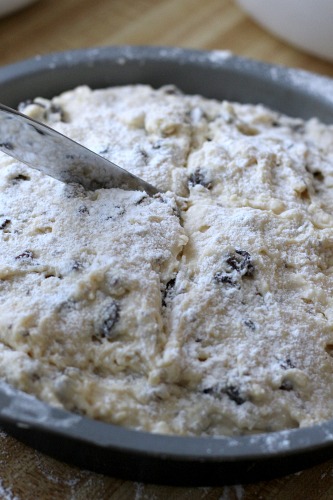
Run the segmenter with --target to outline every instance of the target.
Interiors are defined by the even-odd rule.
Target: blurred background
[[[260,60],[304,69],[333,77],[333,31],[330,26],[333,16],[333,0],[81,0],[0,0],[0,66],[51,52],[90,47],[110,45],[162,45],[201,49],[228,50],[235,54]],[[140,484],[107,477],[74,468],[47,457],[22,444],[0,432],[0,499],[14,500],[59,499],[102,499],[167,500],[176,498],[186,500],[227,500],[272,499],[276,500],[333,499],[333,459],[309,470],[271,481],[254,484],[211,488],[175,488]]]
[[[330,26],[333,15],[333,2],[328,0],[231,0],[49,0],[0,0],[0,48],[0,66],[43,53],[93,46],[131,44],[142,45],[163,45],[207,49],[230,50],[236,54],[271,62],[297,67],[333,76],[333,31]],[[314,45],[315,53],[325,54],[326,60],[309,54],[283,41],[289,39],[303,46]],[[263,26],[283,35],[283,40],[266,30]],[[259,19],[260,25],[252,19]]]

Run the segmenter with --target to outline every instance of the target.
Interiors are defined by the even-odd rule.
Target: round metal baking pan
[[[176,485],[217,485],[256,481],[301,470],[333,456],[333,421],[307,428],[250,436],[205,438],[166,436],[139,432],[96,421],[52,407],[0,381],[0,424],[5,430],[24,442],[58,459],[95,471],[131,480]],[[287,114],[304,118],[317,117],[324,122],[333,124],[333,80],[302,71],[251,61],[220,51],[206,52],[182,49],[150,47],[130,47],[124,46],[87,49],[38,57],[0,69],[0,102],[15,107],[19,102],[38,96],[50,97],[78,85],[87,84],[94,88],[133,83],[148,83],[155,87],[173,83],[187,93],[198,93],[208,97],[250,103],[262,103]]]

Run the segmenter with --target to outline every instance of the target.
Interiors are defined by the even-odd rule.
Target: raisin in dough
[[[50,403],[95,418],[141,430],[182,435],[238,435],[307,426],[333,417],[333,390],[330,382],[333,369],[333,215],[333,128],[313,119],[307,122],[283,116],[264,107],[209,100],[199,96],[186,96],[170,85],[156,90],[142,84],[94,91],[82,86],[49,101],[42,98],[20,105],[23,112],[42,121],[147,180],[167,193],[150,198],[143,193],[114,190],[85,191],[78,186],[68,186],[30,170],[2,154],[0,176],[0,350],[0,374],[6,381]]]
[[[144,193],[118,190],[100,190],[93,193],[85,193],[79,188],[69,187],[13,163],[3,168],[1,207],[2,218],[2,256],[0,275],[1,299],[1,370],[5,370],[9,381],[27,391],[38,395],[47,401],[103,419],[106,400],[100,395],[110,393],[108,407],[116,421],[123,418],[122,404],[129,408],[144,390],[143,385],[165,342],[160,300],[161,287],[176,274],[178,266],[177,257],[187,239],[175,213],[173,197],[148,198]],[[134,422],[129,414],[128,425]]]

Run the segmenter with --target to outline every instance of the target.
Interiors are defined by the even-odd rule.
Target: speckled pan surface
[[[51,407],[26,394],[12,389],[4,383],[0,383],[0,422],[4,429],[32,446],[53,456],[85,468],[132,480],[178,485],[209,485],[237,483],[267,478],[299,470],[331,457],[333,453],[333,421],[310,428],[235,438],[197,438],[154,435],[134,431],[95,421]],[[262,103],[287,114],[304,118],[315,116],[327,123],[333,123],[333,80],[301,71],[268,65],[235,57],[226,52],[206,52],[169,48],[125,47],[104,47],[70,52],[39,57],[0,69],[0,102],[14,107],[21,101],[40,95],[49,97],[80,84],[88,84],[94,88],[133,83],[148,83],[154,86],[173,83],[187,93],[199,93],[208,97],[252,103]]]

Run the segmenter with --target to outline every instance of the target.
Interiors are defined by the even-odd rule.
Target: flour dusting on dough
[[[244,105],[185,95],[171,85],[155,90],[143,84],[93,91],[83,86],[50,100],[38,98],[19,107],[23,112],[51,126],[158,187],[164,193],[151,198],[141,192],[126,192],[118,189],[87,192],[78,185],[65,185],[0,154],[0,376],[9,383],[47,402],[93,418],[141,430],[180,435],[233,435],[266,432],[308,426],[333,417],[333,198],[333,127],[311,120],[289,118],[259,105]]]

